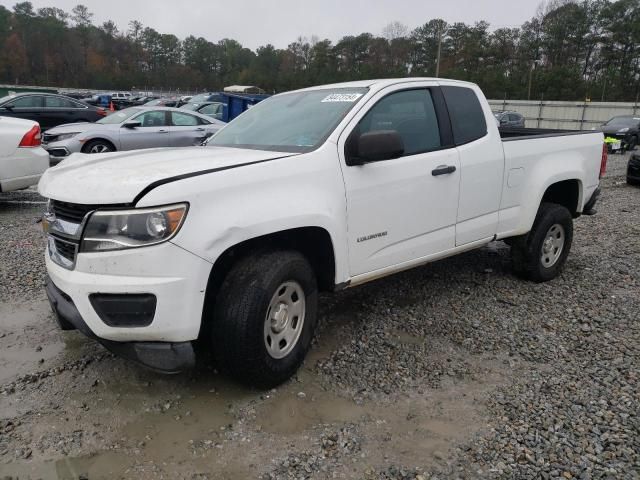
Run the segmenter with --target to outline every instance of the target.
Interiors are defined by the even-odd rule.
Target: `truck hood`
[[[213,173],[218,169],[229,169],[267,160],[291,156],[297,154],[289,153],[222,147],[183,147],[181,148],[164,148],[141,150],[133,152],[118,152],[103,154],[73,154],[56,166],[48,169],[42,176],[38,186],[39,193],[45,197],[72,203],[89,204],[130,204],[144,189],[157,182],[170,181],[201,174]]]

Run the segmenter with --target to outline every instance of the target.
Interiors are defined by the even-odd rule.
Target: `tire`
[[[640,180],[636,180],[629,177],[627,177],[626,180],[627,184],[631,186],[640,186]]]
[[[234,265],[222,284],[215,303],[211,341],[213,354],[217,366],[221,371],[240,383],[266,389],[275,387],[290,378],[302,364],[311,344],[317,318],[318,291],[315,274],[307,259],[299,252],[278,250],[251,254]]]
[[[82,153],[104,153],[116,151],[115,150],[114,146],[109,142],[105,140],[97,139],[98,140],[93,140],[84,145],[82,149]]]
[[[570,212],[566,207],[552,203],[543,203],[539,209],[531,231],[526,235],[519,237],[513,242],[511,251],[512,265],[514,272],[521,277],[536,282],[545,282],[556,278],[561,272],[571,248],[573,237],[573,220]]]

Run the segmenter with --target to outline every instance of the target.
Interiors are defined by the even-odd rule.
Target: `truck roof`
[[[294,91],[307,91],[323,89],[348,88],[369,88],[376,87],[376,89],[380,89],[392,85],[400,83],[434,81],[441,82],[471,85],[476,85],[472,83],[458,80],[432,77],[405,77],[403,78],[395,78],[379,79],[363,80],[330,84],[304,88]]]

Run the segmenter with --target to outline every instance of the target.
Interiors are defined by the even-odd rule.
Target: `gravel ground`
[[[43,206],[34,191],[0,197],[0,371],[0,440],[0,474],[13,478],[212,478],[311,479],[346,478],[375,479],[526,478],[640,478],[640,190],[624,184],[624,158],[612,156],[597,215],[577,220],[573,249],[561,278],[541,285],[524,282],[511,275],[508,246],[500,243],[322,299],[320,328],[306,365],[292,382],[269,392],[248,391],[226,382],[208,367],[176,377],[159,376],[133,366],[74,333],[56,332],[41,291],[43,241],[36,219]]]

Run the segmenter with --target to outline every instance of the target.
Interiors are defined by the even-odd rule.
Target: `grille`
[[[96,205],[74,204],[53,200],[51,202],[51,210],[57,218],[75,223],[80,223],[88,212],[95,210],[100,206]]]
[[[75,244],[70,243],[66,242],[56,239],[54,239],[56,249],[59,254],[63,257],[72,262],[76,261],[75,260],[75,255],[76,251],[75,248]]]

